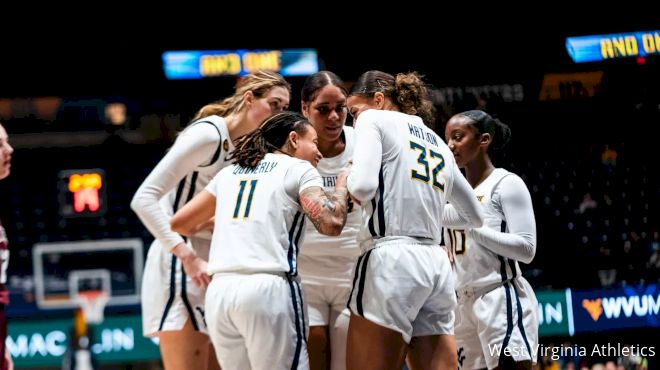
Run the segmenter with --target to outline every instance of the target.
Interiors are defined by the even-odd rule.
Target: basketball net
[[[90,290],[86,291],[79,291],[76,300],[81,308],[85,322],[89,324],[98,324],[104,321],[104,309],[109,299],[107,292],[100,290]]]

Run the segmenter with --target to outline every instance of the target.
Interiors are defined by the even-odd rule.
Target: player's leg
[[[345,302],[337,309],[333,308],[331,311],[330,322],[331,323],[330,330],[331,363],[330,370],[346,370],[346,355],[348,331],[350,316],[350,311],[347,309],[338,309],[345,307]]]
[[[457,369],[458,365],[456,344],[453,335],[432,335],[428,336],[413,337],[410,343],[407,360],[407,364],[410,370]]]
[[[420,276],[430,276],[435,283],[413,322],[413,337],[411,341],[408,356],[408,365],[411,370],[454,369],[458,368],[457,349],[454,335],[455,313],[456,306],[455,285],[450,263],[446,253],[440,248],[421,248],[417,252],[425,259],[438,261],[435,265],[421,266],[426,273]]]
[[[323,285],[303,282],[304,294],[305,301],[307,304],[307,308],[309,323],[308,350],[311,370],[325,370],[329,369],[331,352],[329,331],[330,311],[330,307],[325,296],[324,291],[327,287]]]
[[[331,349],[330,345],[329,330],[329,326],[320,326],[310,326],[308,341],[308,349],[310,361],[310,370],[326,370],[330,368]]]
[[[305,337],[306,333],[306,319],[304,315],[304,303],[301,288],[298,281],[292,278],[269,274],[247,275],[244,279],[248,281],[251,292],[246,292],[241,303],[236,307],[240,307],[243,318],[234,320],[247,345],[248,355],[252,370],[264,370],[287,369],[305,370],[309,369],[309,359]]]
[[[208,364],[207,370],[221,370],[220,364],[216,354],[215,349],[211,341],[210,340],[208,345],[209,349]]]
[[[189,319],[181,330],[171,331],[164,331],[159,333],[161,356],[165,370],[172,370],[188,368],[201,369],[207,369],[210,355],[210,341],[208,336],[199,332],[194,329]]]
[[[348,333],[347,348],[347,370],[400,370],[403,366],[408,347],[400,332],[381,326],[355,314],[351,314]]]

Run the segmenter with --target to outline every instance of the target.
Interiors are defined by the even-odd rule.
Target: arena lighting
[[[105,117],[107,121],[111,124],[115,126],[119,126],[124,125],[127,119],[126,110],[126,105],[122,103],[111,103],[105,106]]]
[[[639,32],[572,37],[566,38],[566,48],[573,61],[577,63],[600,61],[630,57],[645,57],[649,55],[660,54],[660,31],[646,31]]]
[[[164,73],[167,79],[198,79],[222,76],[244,76],[262,69],[277,72],[284,76],[307,76],[319,71],[317,51],[313,49],[285,49],[281,50],[271,49],[269,50],[238,50],[232,51],[226,50],[204,51],[165,51],[162,56]]]

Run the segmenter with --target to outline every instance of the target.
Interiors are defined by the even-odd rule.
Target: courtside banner
[[[27,368],[60,367],[64,356],[71,343],[71,332],[73,324],[73,319],[38,320],[34,319],[27,320],[11,319],[8,326],[7,348],[11,354],[16,368]],[[148,361],[160,359],[160,352],[157,344],[142,335],[142,323],[140,314],[128,316],[107,316],[101,324],[89,326],[92,331],[91,350],[99,365],[115,363],[131,363],[139,361]]]
[[[572,318],[572,308],[570,304],[570,290],[566,289],[564,290],[555,290],[537,291],[536,295],[538,302],[539,332],[539,336],[566,336],[573,335]]]
[[[636,32],[615,34],[569,37],[566,40],[566,50],[575,63],[592,62],[630,57],[644,57],[655,54],[660,54],[660,31],[654,31]]]
[[[277,72],[284,76],[307,76],[319,71],[319,66],[317,53],[315,49],[284,49],[282,50],[238,50],[192,51],[167,51],[162,54],[163,67],[166,78],[171,80],[182,79],[198,79],[222,76],[243,76],[261,70],[267,70]]]
[[[635,287],[631,286],[610,290],[572,291],[572,306],[575,332],[589,332],[623,328],[639,328],[660,327],[660,289],[658,285],[648,285],[643,287]]]

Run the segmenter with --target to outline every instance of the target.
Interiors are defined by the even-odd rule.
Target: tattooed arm
[[[342,173],[338,178],[335,188],[331,191],[326,191],[320,187],[310,187],[303,190],[299,196],[301,206],[309,219],[320,233],[331,236],[336,236],[340,234],[345,224],[347,215],[348,203],[348,192],[346,186],[346,173]]]

